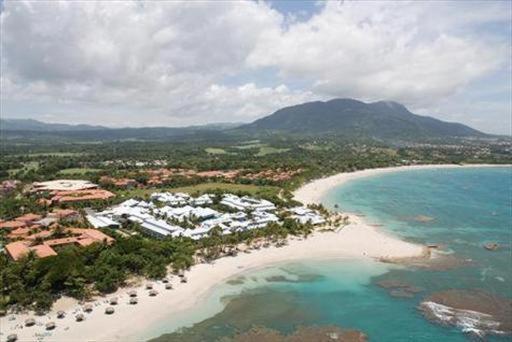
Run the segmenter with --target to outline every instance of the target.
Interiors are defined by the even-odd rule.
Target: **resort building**
[[[120,188],[133,188],[137,186],[138,186],[138,182],[134,179],[128,178],[115,178],[107,176],[102,176],[99,181],[101,185],[111,185]]]
[[[230,234],[234,232],[262,228],[271,223],[282,224],[276,213],[277,207],[271,202],[266,200],[252,198],[247,196],[241,197],[231,194],[225,194],[220,203],[238,211],[234,212],[221,212],[208,206],[208,202],[212,204],[213,195],[204,195],[196,198],[180,193],[154,193],[150,198],[155,201],[163,202],[167,205],[160,208],[153,203],[131,199],[100,213],[88,213],[87,220],[95,227],[102,227],[119,225],[123,222],[130,222],[139,223],[141,228],[148,234],[160,238],[168,236],[177,237],[181,236],[199,239],[207,236],[214,227],[220,227],[223,234]],[[322,224],[326,222],[324,218],[314,210],[303,207],[297,207],[290,210],[293,218],[302,223]]]
[[[30,224],[43,218],[42,217],[42,216],[37,214],[29,213],[28,213],[14,219],[17,221],[23,222],[27,224]]]
[[[120,224],[117,222],[105,216],[95,215],[93,215],[89,214],[91,215],[86,215],[86,218],[89,223],[95,228],[119,228]]]
[[[115,196],[112,192],[102,189],[92,189],[90,190],[83,190],[61,191],[57,191],[51,199],[51,203],[65,203],[85,201],[106,200],[111,198]]]
[[[189,202],[191,204],[197,206],[202,206],[209,205],[213,203],[212,199],[213,197],[213,195],[208,194],[204,194],[196,198],[191,198]]]
[[[76,221],[80,219],[80,214],[78,211],[70,209],[56,209],[54,210],[48,214],[48,218],[54,218],[61,221],[72,222]]]
[[[90,189],[96,189],[98,186],[86,180],[68,180],[62,179],[60,180],[56,180],[44,182],[34,182],[32,186],[34,191],[74,191]]]
[[[172,206],[178,206],[187,204],[190,198],[191,197],[187,194],[181,193],[172,193],[167,192],[163,193],[153,193],[150,198],[157,201],[165,203]]]
[[[326,223],[326,221],[324,217],[320,215],[315,211],[309,208],[305,207],[295,207],[290,209],[290,210],[293,214],[291,217],[295,219],[302,224],[304,224],[309,223],[314,225],[318,225]]]
[[[31,251],[34,252],[37,257],[42,258],[57,255],[57,254],[50,246],[44,245],[40,245],[32,246],[26,241],[18,241],[7,244],[5,247],[5,250],[10,257],[15,261],[20,259],[30,253]]]
[[[13,220],[7,221],[0,221],[0,229],[5,229],[10,231],[13,230],[35,226],[37,226],[37,221],[42,219],[42,216],[37,214],[29,213],[18,217]]]
[[[67,228],[62,231],[68,236],[61,238],[45,240],[42,243],[34,245],[34,242],[38,239],[46,239],[52,236],[53,232],[51,231],[44,231],[26,236],[25,240],[12,242],[6,245],[5,249],[7,253],[12,259],[16,261],[25,256],[32,251],[37,257],[41,258],[58,255],[54,248],[69,245],[75,245],[80,247],[84,247],[97,242],[111,244],[114,240],[113,238],[95,229]]]
[[[171,233],[179,231],[180,232],[184,230],[181,227],[169,224],[165,220],[151,219],[147,219],[142,222],[141,227],[148,232],[148,233],[157,237],[164,237],[170,235]]]
[[[268,211],[275,210],[276,206],[272,202],[262,199],[255,199],[247,196],[241,197],[231,194],[226,194],[220,203],[234,209],[241,210],[259,210]]]

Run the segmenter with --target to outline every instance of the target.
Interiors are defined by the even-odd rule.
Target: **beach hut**
[[[172,284],[168,283],[165,285],[165,289],[169,290],[172,289],[173,289],[173,288]]]
[[[187,279],[184,275],[181,279],[181,283],[187,283],[188,280]]]
[[[156,296],[158,293],[159,292],[155,290],[151,290],[149,293],[149,296]]]
[[[147,284],[146,285],[146,289],[150,290],[153,289],[153,284],[149,283]]]
[[[134,290],[132,290],[128,292],[128,295],[131,297],[137,297],[137,292]]]
[[[7,336],[7,340],[5,341],[9,342],[13,342],[17,341],[18,337],[16,334],[11,334]]]
[[[138,302],[137,298],[131,298],[129,302],[129,304],[134,305],[138,303]]]
[[[84,311],[89,313],[93,311],[93,307],[92,304],[86,304],[84,307],[83,311],[84,309]]]
[[[85,319],[84,315],[80,313],[81,314],[77,314],[75,317],[76,321],[79,322],[83,321]]]
[[[60,309],[57,313],[57,318],[61,319],[65,317],[65,312],[61,310]]]
[[[35,319],[31,318],[29,318],[25,320],[25,326],[29,327],[35,325],[36,322]]]
[[[56,325],[55,322],[48,322],[47,324],[46,322],[45,328],[46,326],[46,330],[51,330],[55,329]]]
[[[113,307],[108,307],[105,309],[105,313],[109,315],[113,314],[115,311]]]
[[[111,298],[109,302],[111,306],[112,305],[117,305],[118,303],[118,298],[116,297],[112,297],[114,298]]]

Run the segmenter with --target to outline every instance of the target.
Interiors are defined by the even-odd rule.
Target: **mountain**
[[[107,127],[99,126],[86,125],[82,124],[76,125],[65,124],[47,123],[32,119],[0,119],[0,129],[4,130],[15,131],[78,131],[97,130],[108,129]]]
[[[462,137],[483,137],[485,134],[462,124],[445,122],[431,117],[413,114],[403,105],[395,102],[387,101],[382,101],[371,103],[366,103],[351,99],[335,99],[326,102],[316,101],[283,108],[266,117],[260,119],[238,128],[247,132],[280,132],[284,133],[314,135],[330,133],[340,136],[385,139],[409,139]]]
[[[237,123],[223,123],[207,124],[200,126],[176,127],[137,127],[111,128],[102,126],[59,124],[47,123],[31,119],[0,119],[0,131],[2,139],[15,140],[64,142],[75,141],[106,141],[129,140],[153,141],[160,140],[177,140],[185,138],[189,139],[210,140],[218,139],[224,137],[224,131],[235,128],[241,124]]]
[[[49,139],[53,141],[57,138],[67,141],[114,140],[178,140],[184,138],[210,140],[223,138],[232,139],[256,135],[283,134],[298,136],[315,136],[328,134],[350,139],[374,139],[394,141],[406,140],[411,141],[460,137],[486,137],[487,135],[462,124],[445,122],[431,117],[413,114],[403,105],[395,102],[385,101],[366,103],[351,99],[336,99],[325,102],[316,101],[283,108],[266,117],[245,125],[228,123],[210,124],[200,126],[172,127],[109,128],[101,126],[58,124],[46,123],[30,119],[0,119],[0,130],[5,139]]]

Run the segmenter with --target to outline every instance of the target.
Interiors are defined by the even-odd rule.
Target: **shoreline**
[[[338,231],[316,232],[306,239],[291,238],[287,246],[264,248],[247,253],[240,253],[235,257],[223,257],[210,264],[196,264],[186,273],[187,283],[180,283],[178,276],[172,276],[173,290],[165,290],[165,284],[159,281],[152,281],[154,288],[160,293],[155,297],[149,297],[144,285],[151,281],[144,281],[138,286],[119,289],[116,293],[95,299],[93,313],[85,314],[86,318],[84,322],[75,322],[75,313],[81,312],[81,307],[76,300],[65,298],[59,300],[48,314],[39,317],[29,313],[0,317],[1,330],[0,341],[4,341],[9,334],[16,333],[20,341],[32,340],[47,341],[138,341],[158,336],[150,336],[147,329],[164,320],[180,321],[188,310],[200,310],[201,304],[206,302],[216,286],[235,276],[249,271],[268,267],[277,264],[305,260],[361,259],[372,260],[405,260],[409,258],[427,257],[426,247],[408,242],[365,222],[364,219],[353,214],[342,213],[349,217],[350,223]],[[294,193],[296,199],[304,203],[319,203],[328,190],[351,180],[391,172],[435,168],[459,168],[461,165],[421,165],[363,170],[351,173],[343,173],[313,181],[304,185]],[[105,301],[116,296],[119,302],[113,315],[106,315],[103,310],[110,305]],[[140,302],[136,305],[128,305],[128,291],[136,288]],[[32,327],[20,329],[26,318],[35,318],[38,323]],[[57,324],[56,329],[48,332],[43,325],[52,320]],[[57,310],[65,310],[67,314],[64,319],[56,319]],[[463,167],[488,167],[497,165],[468,165]]]
[[[389,167],[368,169],[351,172],[340,173],[322,178],[317,179],[307,183],[302,186],[294,192],[294,198],[302,203],[307,204],[320,203],[326,193],[334,188],[342,185],[349,181],[374,176],[390,173],[418,170],[437,169],[477,168],[512,167],[512,164],[427,164],[423,165],[416,165]]]
[[[20,341],[37,340],[35,334],[48,335],[39,341],[138,341],[159,336],[145,336],[142,332],[162,320],[179,320],[181,315],[194,308],[200,309],[201,304],[205,302],[216,286],[237,275],[253,270],[269,267],[278,264],[304,260],[364,259],[369,260],[377,260],[381,258],[405,258],[422,255],[424,248],[395,238],[363,223],[360,218],[354,217],[349,224],[337,232],[316,232],[306,239],[294,238],[289,240],[288,245],[281,247],[273,246],[259,250],[253,250],[250,254],[240,253],[235,257],[223,257],[210,264],[196,264],[186,274],[188,282],[184,284],[179,282],[179,277],[173,275],[170,280],[175,289],[167,290],[162,282],[151,282],[159,293],[156,297],[150,297],[144,287],[147,281],[136,287],[124,287],[113,294],[97,298],[93,303],[93,312],[84,314],[86,318],[83,322],[75,322],[75,314],[82,312],[81,307],[76,300],[65,298],[58,301],[49,313],[43,316],[35,316],[31,313],[12,315],[0,318],[0,323],[3,329],[0,341],[4,341],[9,334],[16,333]],[[104,302],[113,297],[119,298],[119,304],[115,306],[115,313],[107,316],[104,311],[109,304]],[[139,301],[138,305],[128,305],[128,291],[137,289]],[[40,325],[19,329],[27,318],[35,318]],[[51,321],[57,324],[56,330],[48,332],[44,329],[44,324]],[[56,319],[57,310],[65,310],[67,314],[64,319]],[[8,319],[14,316],[14,321]]]

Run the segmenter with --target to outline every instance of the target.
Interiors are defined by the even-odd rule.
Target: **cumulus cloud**
[[[307,19],[298,20],[277,11],[269,3],[256,1],[190,2],[125,1],[121,2],[6,1],[1,17],[2,33],[2,96],[7,108],[15,111],[28,105],[34,117],[65,112],[67,121],[75,115],[77,122],[96,121],[111,115],[105,122],[121,125],[160,124],[178,125],[222,121],[248,121],[267,114],[283,106],[306,101],[334,97],[352,97],[369,100],[380,99],[397,100],[418,108],[429,108],[464,88],[468,84],[502,65],[509,56],[506,45],[490,31],[484,35],[474,28],[489,23],[502,23],[508,19],[502,3],[491,4],[480,11],[467,11],[464,4],[434,2],[328,2]],[[45,114],[37,111],[38,103],[45,109]],[[135,119],[137,112],[145,119]]]
[[[453,11],[440,2],[436,8],[415,3],[329,2],[322,11],[307,21],[291,25],[288,30],[275,32],[261,39],[247,61],[253,66],[277,66],[284,76],[299,75],[310,80],[315,92],[328,94],[332,96],[343,96],[367,99],[391,99],[415,105],[431,104],[453,93],[473,80],[498,67],[506,57],[506,44],[492,46],[469,37],[452,36],[448,31],[437,31],[423,24],[444,9]],[[504,20],[503,14],[484,12],[487,19]],[[440,20],[443,26],[447,28],[448,24]],[[480,16],[474,16],[474,20],[480,20]],[[456,14],[454,22],[461,16]]]

